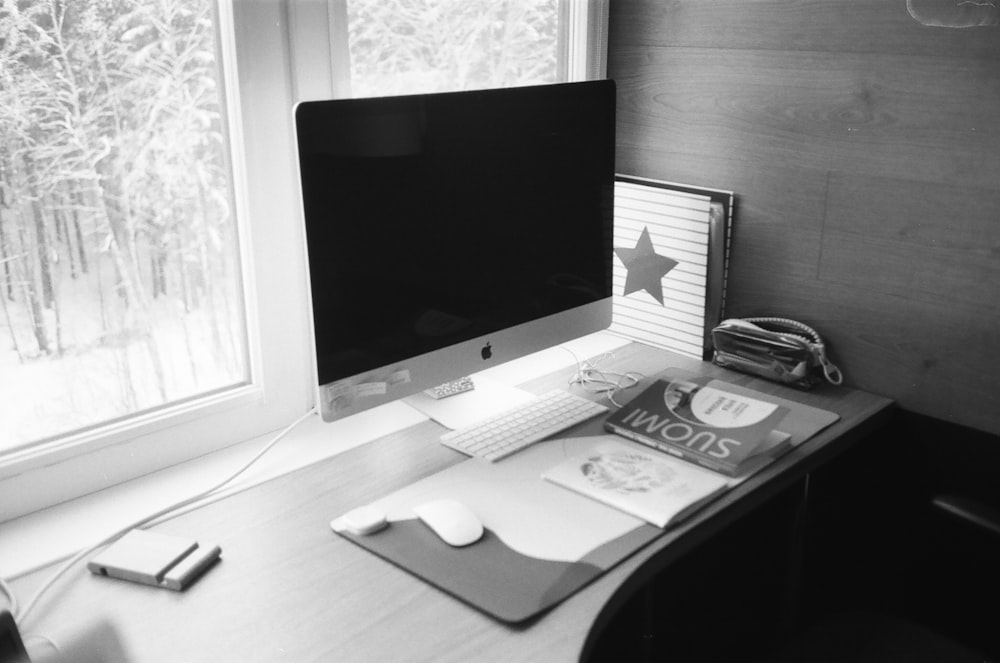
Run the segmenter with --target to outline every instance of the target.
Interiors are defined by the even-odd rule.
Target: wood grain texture
[[[920,183],[884,178],[860,178],[846,173],[830,179],[819,278],[866,288],[875,282],[881,291],[898,297],[948,305],[976,307],[995,298],[1000,280],[1000,227],[994,210],[1000,210],[1000,193],[956,186]],[[968,274],[977,274],[979,278],[969,279]]]
[[[654,141],[674,153],[728,155],[761,167],[778,164],[823,170],[840,170],[851,164],[848,172],[997,189],[1000,153],[983,148],[1000,142],[1000,72],[997,63],[973,63],[959,58],[876,54],[842,54],[663,47],[618,47],[612,42],[614,70],[609,70],[619,84],[619,150],[635,149]]]
[[[330,519],[459,462],[465,457],[437,442],[443,428],[428,421],[185,514],[158,526],[157,530],[220,544],[223,560],[186,591],[179,593],[92,575],[80,564],[43,601],[25,629],[65,644],[72,632],[100,620],[113,625],[136,663],[222,661],[434,661],[536,661],[545,663],[580,660],[618,609],[661,570],[822,463],[856,443],[887,420],[892,404],[886,399],[847,388],[825,387],[805,394],[664,351],[631,344],[617,354],[608,370],[643,372],[648,386],[656,373],[672,366],[697,371],[838,413],[842,419],[792,451],[691,518],[649,544],[549,612],[520,626],[500,624],[329,531]],[[573,370],[567,369],[523,385],[537,394],[566,384]],[[592,420],[565,433],[570,436],[601,433],[601,419]],[[47,576],[48,569],[14,583],[16,591]],[[640,391],[638,387],[625,395],[624,401]]]
[[[611,5],[608,74],[618,82],[618,171],[623,173],[733,190],[737,195],[727,315],[779,315],[802,319],[824,332],[851,384],[896,398],[904,408],[1000,434],[1000,170],[1000,27],[957,29],[923,27],[909,16],[905,1],[860,3],[849,0],[617,1]]]
[[[936,30],[922,25],[908,14],[905,0],[863,1],[847,0],[664,0],[660,2],[647,0],[612,0],[611,18],[613,31],[626,37],[630,45],[651,45],[692,46],[744,50],[813,51],[863,53],[886,53],[924,55],[943,52],[964,57],[985,58],[1000,56],[1000,40],[989,30],[968,30],[958,38],[946,30]]]

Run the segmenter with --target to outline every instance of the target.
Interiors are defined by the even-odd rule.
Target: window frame
[[[226,92],[224,104],[230,133],[234,196],[239,232],[250,369],[250,383],[140,414],[122,421],[0,456],[0,522],[22,516],[210,453],[279,430],[312,408],[315,396],[312,334],[309,320],[305,245],[301,216],[291,110],[299,100],[349,96],[349,70],[346,66],[346,0],[302,3],[291,0],[216,0],[217,27]],[[605,69],[608,0],[560,0],[561,16],[567,21],[565,45],[568,81],[603,77]]]

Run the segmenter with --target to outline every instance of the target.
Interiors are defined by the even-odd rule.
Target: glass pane
[[[0,7],[0,401],[0,451],[110,421],[248,381],[247,343],[220,71],[218,63],[213,0],[19,0]]]
[[[559,81],[559,13],[557,0],[348,0],[348,21],[352,95],[357,97],[550,83]]]

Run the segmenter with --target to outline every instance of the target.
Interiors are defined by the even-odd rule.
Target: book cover
[[[611,332],[699,359],[709,359],[712,348],[710,331],[723,318],[730,231],[733,218],[734,193],[618,174],[615,183],[614,226],[614,311]]]
[[[633,515],[661,528],[677,523],[726,489],[729,482],[723,477],[690,465],[658,452],[609,438],[603,439],[587,452],[567,459],[541,474],[544,479]]]
[[[787,406],[708,385],[709,378],[693,377],[683,379],[658,380],[627,404],[607,418],[605,426],[610,431],[730,476],[737,476],[752,467],[760,467],[762,461],[776,456],[790,444],[790,436],[779,429],[789,410]]]

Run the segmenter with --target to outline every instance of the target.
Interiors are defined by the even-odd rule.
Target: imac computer
[[[305,225],[319,409],[328,422],[463,377],[502,362],[608,327],[610,323],[615,114],[615,85],[609,80],[497,89],[303,102],[295,107],[295,123]]]

